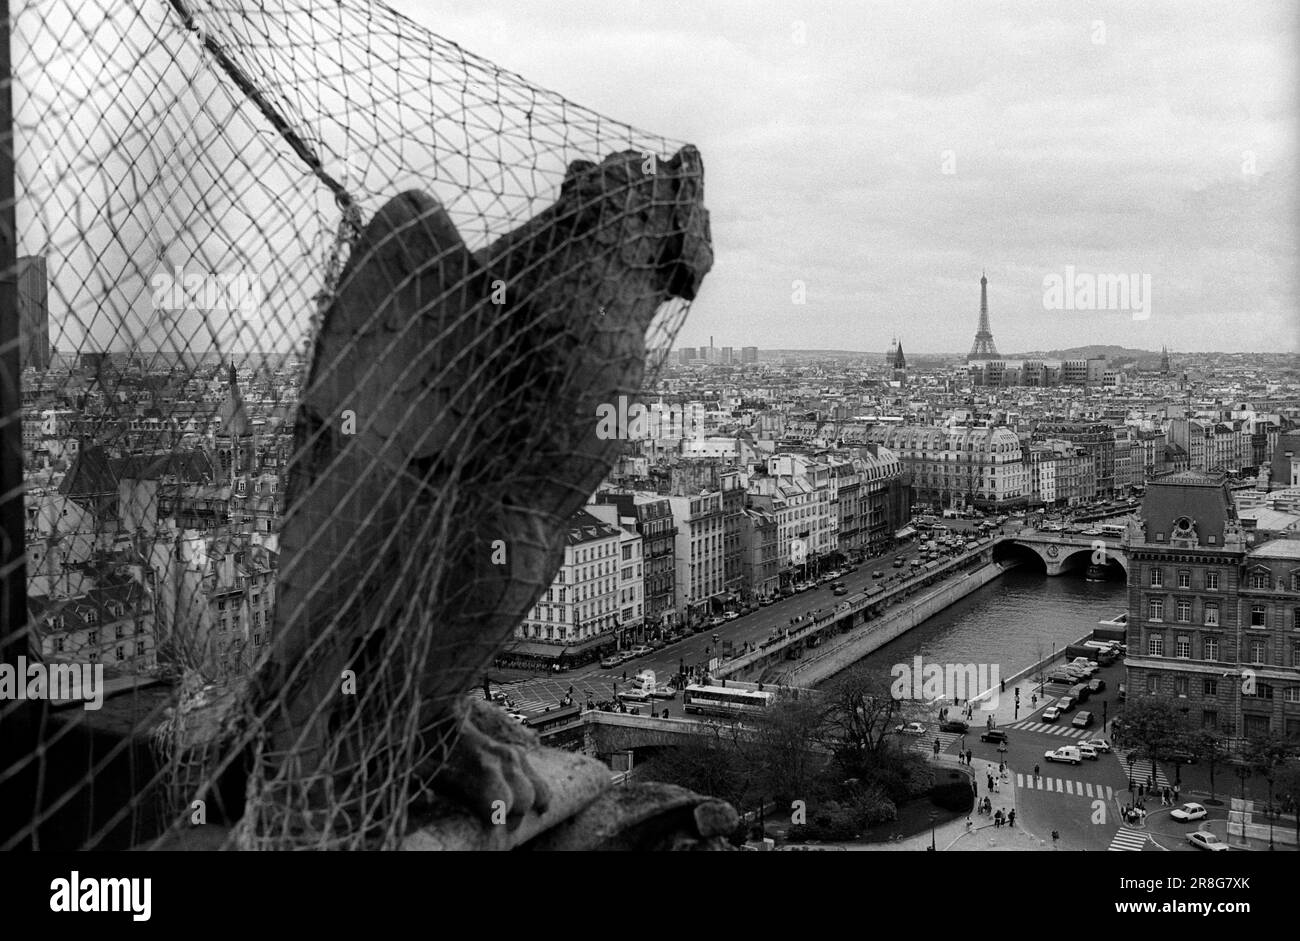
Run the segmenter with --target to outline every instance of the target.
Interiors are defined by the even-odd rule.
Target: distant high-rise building
[[[893,378],[900,382],[906,382],[906,361],[901,343],[902,342],[898,342],[892,364]]]
[[[979,321],[976,336],[968,360],[979,359],[995,359],[999,358],[990,328],[987,297],[987,277],[982,273],[980,282],[981,288],[981,297]]]
[[[897,338],[892,338],[890,347],[885,354],[884,365],[888,368],[892,369],[898,347],[898,342]]]
[[[741,360],[742,364],[748,364],[752,363],[756,364],[758,361],[758,348],[755,346],[747,346],[742,348],[741,355]]]
[[[720,362],[724,365],[730,365],[734,362],[733,347],[721,347],[721,357]]]
[[[50,363],[49,315],[48,302],[48,280],[46,260],[44,256],[22,256],[17,259],[17,299],[19,318],[20,348],[20,369],[30,365],[41,371],[48,370]]]
[[[678,351],[680,365],[688,365],[695,357],[697,351],[693,348],[683,348]]]
[[[1162,346],[1162,351],[1160,371],[1161,377],[1167,377],[1170,372],[1170,362],[1167,347]]]

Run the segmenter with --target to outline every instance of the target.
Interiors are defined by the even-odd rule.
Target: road
[[[754,645],[792,627],[791,619],[808,617],[819,609],[825,614],[873,585],[892,586],[903,580],[909,562],[918,556],[919,548],[915,540],[875,558],[869,558],[841,579],[849,589],[848,596],[834,596],[831,584],[822,585],[695,634],[612,669],[591,666],[555,675],[495,684],[512,698],[516,708],[525,713],[539,712],[558,704],[572,687],[574,700],[581,703],[589,693],[595,701],[613,698],[616,686],[626,689],[626,681],[641,670],[654,670],[657,679],[666,680],[684,668],[703,666],[724,641],[730,640],[736,649],[742,649],[747,642]],[[682,715],[680,696],[670,700],[655,700],[655,712],[667,709],[672,717]],[[977,529],[978,521],[942,520],[951,529],[969,533]],[[895,558],[904,560],[902,568],[894,568]],[[880,578],[872,577],[876,570],[883,574]],[[952,558],[954,554],[945,554],[942,559]]]

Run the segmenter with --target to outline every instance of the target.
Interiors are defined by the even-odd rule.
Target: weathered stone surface
[[[612,788],[577,814],[521,848],[536,851],[602,850],[607,851],[728,850],[733,848],[727,839],[738,823],[738,814],[729,804],[671,785],[655,783],[643,783]]]

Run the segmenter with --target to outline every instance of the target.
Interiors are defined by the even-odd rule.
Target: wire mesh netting
[[[5,847],[98,847],[148,843],[209,817],[233,824],[227,844],[253,848],[395,847],[439,791],[482,812],[503,798],[515,817],[544,801],[545,782],[506,778],[502,794],[452,753],[467,738],[491,751],[496,731],[466,717],[465,697],[563,562],[565,523],[601,481],[621,444],[597,433],[597,405],[637,395],[667,349],[711,260],[700,156],[693,148],[607,119],[477,57],[380,5],[348,2],[155,2],[140,9],[76,1],[19,3],[11,9],[18,306],[23,327],[21,409],[25,490],[26,661],[73,683],[82,668],[103,667],[104,708],[86,709],[70,695],[0,700],[11,728],[27,728],[27,743],[0,767],[0,782],[22,794],[20,822],[4,831]]]

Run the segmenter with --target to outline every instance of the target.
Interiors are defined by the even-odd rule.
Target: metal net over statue
[[[132,736],[93,711],[33,703],[37,743],[0,775],[41,782],[32,820],[7,843],[90,847],[142,841],[191,825],[198,806],[236,823],[224,843],[245,848],[393,848],[439,800],[514,820],[548,803],[548,782],[521,759],[522,733],[498,711],[469,708],[467,695],[563,563],[567,521],[597,487],[624,445],[598,429],[598,407],[639,393],[666,353],[712,260],[699,152],[576,107],[374,3],[207,3],[173,0],[134,10],[110,3],[20,3],[11,11],[19,271],[43,269],[51,350],[25,350],[23,419],[58,427],[59,452],[27,453],[27,658],[44,663],[103,664],[112,697],[101,712],[134,713]]]

